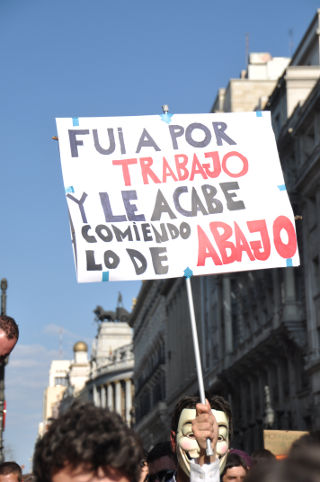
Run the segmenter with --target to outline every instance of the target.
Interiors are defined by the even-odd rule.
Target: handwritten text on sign
[[[99,118],[57,119],[60,153],[74,247],[78,281],[149,279],[181,276],[188,266],[196,275],[299,265],[299,260],[293,215],[285,187],[268,111],[260,114],[249,113],[154,116]]]

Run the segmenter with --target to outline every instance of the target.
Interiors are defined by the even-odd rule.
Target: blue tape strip
[[[262,117],[262,111],[256,111],[256,116],[258,117]]]
[[[79,126],[79,118],[77,117],[76,117],[72,118],[73,127],[74,126]]]
[[[70,187],[65,188],[65,192],[68,193],[74,193],[75,191],[73,186],[68,186]]]
[[[104,282],[109,281],[109,272],[103,272],[102,275],[102,281]]]
[[[167,112],[160,115],[160,116],[162,120],[163,121],[167,123],[168,124],[170,124],[171,120],[171,119],[173,116],[173,114]]]
[[[278,189],[281,191],[286,191],[286,187],[284,183],[283,185],[278,185]]]
[[[192,271],[188,266],[184,271],[184,275],[187,279],[188,278],[192,277],[193,273]]]
[[[286,263],[287,267],[292,267],[293,265],[292,259],[286,259]]]

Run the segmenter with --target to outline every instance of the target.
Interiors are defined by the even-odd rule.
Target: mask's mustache
[[[187,457],[189,461],[193,460],[193,457],[190,456],[189,452],[185,451],[187,452],[185,452]],[[216,454],[216,455],[220,461],[220,459],[224,456],[221,454]]]

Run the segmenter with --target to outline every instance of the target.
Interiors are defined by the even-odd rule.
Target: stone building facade
[[[166,313],[165,296],[161,291],[164,281],[156,282],[144,280],[138,298],[130,319],[130,323],[134,328],[134,336],[133,340],[135,363],[134,373],[135,389],[135,426],[139,428],[145,447],[152,447],[158,440],[158,434],[167,433],[167,419],[168,415],[166,401],[167,394],[166,379],[166,348],[167,344],[165,328],[166,324]]]
[[[133,380],[132,382],[134,361],[132,346],[132,331],[127,322],[111,321],[104,321],[99,324],[97,336],[93,344],[90,375],[83,392],[82,397],[93,401],[96,406],[106,407],[119,413],[126,422],[131,425],[132,419]]]
[[[222,394],[231,402],[234,416],[234,434],[233,445],[249,451],[262,446],[262,429],[267,426],[276,429],[320,429],[320,166],[320,9],[316,14],[289,63],[284,60],[284,72],[279,72],[279,78],[270,80],[269,91],[257,91],[254,100],[248,79],[253,71],[243,74],[236,84],[219,92],[213,106],[213,112],[258,109],[270,110],[286,184],[295,215],[301,261],[299,268],[274,269],[192,278],[205,387],[209,394]],[[183,279],[144,282],[131,318],[131,323],[135,330],[134,339],[136,398],[135,397],[136,428],[146,442],[147,447],[169,435],[170,414],[181,395],[197,393],[197,385],[185,285]],[[154,347],[158,339],[163,341],[163,357],[156,356]],[[248,103],[237,105],[237,97],[243,97],[247,88],[250,93]],[[272,417],[268,416],[266,408],[266,391],[270,396]],[[154,393],[161,394],[161,399],[155,404]],[[257,57],[251,55],[251,61],[257,62]]]
[[[80,341],[74,344],[73,349],[74,356],[72,360],[52,360],[49,373],[49,383],[44,393],[43,408],[43,420],[40,422],[38,431],[39,435],[43,435],[50,420],[58,416],[61,405],[66,398],[74,398],[81,392],[88,378],[90,367],[88,357],[88,345],[84,342]]]
[[[91,401],[97,406],[110,409],[119,413],[129,426],[133,424],[133,398],[134,394],[133,375],[134,360],[132,342],[132,329],[128,324],[129,314],[123,307],[118,306],[115,312],[105,310],[101,307],[96,307],[97,334],[93,342],[90,359],[88,357],[88,347],[86,343],[80,341],[74,345],[74,357],[73,361],[63,360],[55,360],[51,363],[49,386],[45,391],[44,420],[54,417],[63,412],[77,399],[85,401]],[[50,396],[51,405],[47,404]],[[40,426],[45,427],[46,421]]]
[[[240,78],[236,78],[230,79],[226,88],[220,88],[212,107],[212,112],[239,112],[250,111],[263,108],[270,94],[276,85],[278,79],[290,62],[290,58],[284,57],[278,57],[272,58],[271,54],[267,52],[251,53],[249,56],[247,69],[241,72]]]

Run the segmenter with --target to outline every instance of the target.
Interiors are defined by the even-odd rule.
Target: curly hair
[[[0,329],[2,329],[5,333],[8,339],[11,339],[16,338],[18,341],[19,335],[19,329],[17,324],[13,318],[9,316],[5,315],[0,315]]]
[[[195,408],[196,404],[200,402],[200,398],[197,396],[184,396],[176,405],[172,416],[171,423],[171,430],[176,433],[179,421],[180,416],[183,409],[188,408]],[[212,409],[223,411],[227,415],[229,423],[229,437],[231,437],[233,431],[232,422],[232,414],[231,407],[228,401],[223,398],[223,396],[215,395],[211,397],[207,397],[209,402]]]
[[[75,401],[69,409],[51,424],[43,437],[37,441],[33,459],[33,472],[37,482],[51,482],[52,476],[67,466],[73,470],[82,465],[88,468],[88,472],[96,473],[101,468],[106,471],[110,468],[115,469],[131,481],[137,482],[140,474],[140,462],[143,456],[142,446],[136,434],[126,425],[118,414],[111,412],[107,409],[96,407],[92,404]]]

